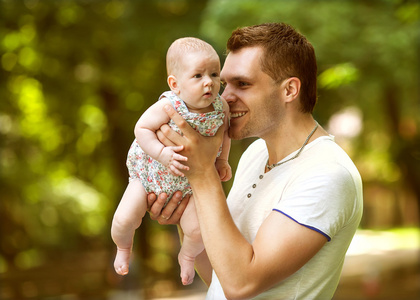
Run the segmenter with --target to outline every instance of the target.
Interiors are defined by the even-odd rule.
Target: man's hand
[[[156,133],[160,142],[167,147],[183,147],[179,154],[189,159],[184,163],[191,169],[185,172],[189,180],[193,173],[191,172],[192,166],[195,171],[203,173],[207,172],[210,168],[215,168],[214,162],[223,139],[224,127],[219,128],[217,134],[213,137],[204,137],[192,128],[170,105],[166,105],[165,110],[170,118],[172,118],[183,134],[181,135],[174,131],[166,124],[162,125],[160,129]],[[172,224],[179,224],[179,220],[185,209],[189,200],[189,195],[182,199],[182,193],[178,191],[173,196],[166,206],[164,207],[167,197],[166,193],[157,196],[154,194],[148,194],[148,210],[152,219],[158,221],[161,225]]]
[[[147,208],[148,211],[152,220],[157,220],[159,224],[164,225],[172,225],[179,224],[180,219],[189,201],[190,196],[188,195],[182,200],[182,192],[177,191],[172,197],[165,207],[164,206],[166,202],[167,196],[164,192],[157,197],[153,192],[148,195]]]
[[[214,163],[223,138],[225,124],[220,127],[215,136],[211,137],[204,137],[192,128],[170,105],[166,105],[164,108],[169,117],[175,122],[183,134],[181,135],[172,130],[168,125],[164,124],[157,132],[158,139],[166,146],[182,146],[185,148],[179,153],[189,159],[184,163],[189,167],[189,171],[185,170],[185,174],[190,181],[195,174],[205,175],[209,168],[214,168]]]

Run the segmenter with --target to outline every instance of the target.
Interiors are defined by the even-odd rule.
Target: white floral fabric
[[[183,196],[193,193],[186,177],[177,176],[170,174],[167,168],[158,161],[152,158],[142,150],[138,143],[134,140],[129,150],[126,164],[129,172],[129,181],[136,180],[140,180],[147,193],[153,192],[157,195],[164,192],[168,195],[168,201],[177,190],[183,191]],[[194,113],[189,111],[184,101],[171,91],[167,91],[160,96],[159,101],[163,98],[167,98],[180,115],[197,131],[204,136],[214,136],[219,128],[223,123],[225,116],[223,109],[223,104],[219,96],[213,102],[214,111],[207,113]],[[180,133],[179,129],[172,120],[168,123],[171,128]],[[221,147],[218,154],[219,157],[221,151]]]

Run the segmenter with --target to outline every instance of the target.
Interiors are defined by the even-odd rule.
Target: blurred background
[[[316,119],[330,132],[353,159],[362,176],[364,184],[364,217],[348,253],[342,277],[335,299],[420,299],[419,251],[420,179],[420,101],[419,95],[420,5],[418,1],[400,0],[363,1],[177,0],[100,1],[96,0],[0,0],[0,299],[153,299],[158,298],[203,299],[204,286],[197,277],[193,286],[181,287],[177,259],[179,244],[175,226],[159,226],[146,216],[135,237],[134,256],[129,275],[123,278],[115,274],[113,267],[115,248],[110,236],[110,227],[113,214],[127,183],[126,155],[133,138],[133,128],[140,115],[166,89],[165,51],[174,39],[186,36],[200,37],[213,45],[224,62],[225,42],[236,27],[272,21],[289,23],[307,36],[316,49],[319,72],[319,101],[314,113]],[[230,161],[234,171],[240,155],[252,140],[233,142]],[[223,186],[228,194],[232,180]]]

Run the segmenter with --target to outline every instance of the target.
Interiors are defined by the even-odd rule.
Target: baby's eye
[[[195,78],[200,78],[203,76],[200,74],[196,74],[192,77]]]
[[[215,72],[210,75],[213,77],[219,77],[219,73]]]

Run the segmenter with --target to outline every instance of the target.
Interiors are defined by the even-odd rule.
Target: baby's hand
[[[230,180],[232,176],[232,173],[231,168],[227,160],[223,159],[216,159],[215,165],[219,175],[220,179],[224,182]]]
[[[168,147],[164,147],[159,156],[159,157],[158,161],[168,168],[169,172],[174,175],[180,176],[184,176],[184,174],[179,170],[189,170],[189,167],[182,164],[178,161],[188,161],[187,157],[181,155],[175,152],[177,152],[183,150],[183,146],[166,146]]]

